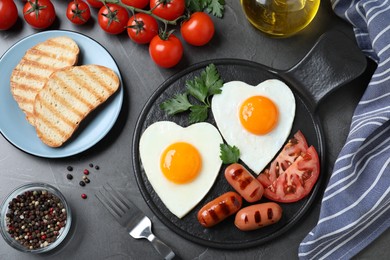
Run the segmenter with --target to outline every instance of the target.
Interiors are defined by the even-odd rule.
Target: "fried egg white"
[[[258,175],[272,159],[282,146],[288,137],[294,120],[296,107],[294,95],[288,86],[280,80],[272,79],[263,82],[256,86],[253,86],[240,81],[234,81],[228,82],[223,85],[221,94],[214,95],[212,101],[212,111],[218,128],[227,143],[232,146],[236,146],[240,151],[240,159],[253,171]]]
[[[208,192],[214,183],[219,172],[222,162],[219,156],[220,152],[220,145],[223,141],[221,136],[216,127],[208,123],[196,123],[184,128],[173,122],[167,121],[160,121],[152,124],[144,131],[140,139],[139,149],[141,161],[147,177],[153,188],[167,208],[175,215],[179,218],[182,218],[198,204]]]

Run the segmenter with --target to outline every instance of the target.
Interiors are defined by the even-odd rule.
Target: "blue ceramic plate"
[[[71,156],[84,151],[91,147],[101,140],[110,130],[116,121],[121,109],[123,100],[123,88],[121,87],[109,100],[100,107],[93,114],[88,116],[85,123],[80,125],[71,139],[61,147],[57,148],[52,148],[46,145],[38,138],[34,127],[29,124],[25,118],[25,115],[18,106],[11,93],[10,88],[10,78],[12,71],[24,55],[27,50],[37,44],[44,41],[49,38],[60,36],[67,36],[75,40],[80,49],[80,55],[78,65],[87,64],[96,64],[108,67],[115,71],[119,77],[122,86],[123,85],[119,70],[113,58],[104,47],[89,37],[74,32],[57,30],[37,33],[22,39],[5,52],[0,61],[0,132],[8,141],[21,150],[33,155],[49,158],[59,158]]]

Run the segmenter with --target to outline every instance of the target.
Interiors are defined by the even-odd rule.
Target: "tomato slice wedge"
[[[306,139],[301,131],[297,131],[294,136],[290,139],[288,141],[283,148],[276,158],[272,161],[268,169],[264,171],[267,175],[268,179],[272,182],[276,180],[279,176],[283,174],[285,171],[301,154],[306,152],[308,145]],[[267,183],[270,184],[272,183]]]
[[[320,171],[320,166],[318,154],[313,146],[308,147],[306,139],[300,130],[286,143],[286,144],[278,155],[271,163],[269,167],[264,170],[257,178],[260,181],[264,188],[264,197],[277,202],[289,203],[297,201],[305,197],[310,193],[318,178]]]
[[[280,175],[273,181],[270,180],[269,175],[265,172],[259,175],[258,179],[265,188],[263,196],[271,200],[284,203],[289,203],[298,201],[307,196],[310,192],[318,179],[320,172],[320,167],[319,158],[317,152],[313,146],[310,146],[305,152],[298,156],[296,160]]]

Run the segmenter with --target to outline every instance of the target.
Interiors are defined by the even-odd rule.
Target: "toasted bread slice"
[[[118,90],[120,82],[118,77],[114,71],[106,67],[98,65],[84,65],[65,68],[54,72],[49,78],[45,85],[37,95],[34,104],[34,110],[35,126],[38,137],[47,145],[53,147],[59,147],[70,138],[81,122],[89,113],[104,102],[114,93]]]
[[[10,78],[10,82],[11,92],[14,98],[17,102],[19,106],[24,112],[28,121],[34,126],[33,109],[33,105],[36,95],[42,88],[51,74],[55,71],[62,68],[72,66],[77,63],[79,52],[79,48],[76,42],[68,37],[62,36],[49,39],[36,45],[28,50],[13,71]]]

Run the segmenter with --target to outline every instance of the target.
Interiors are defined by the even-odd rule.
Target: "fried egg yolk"
[[[164,150],[162,154],[160,163],[160,167],[165,177],[169,180],[177,184],[182,184],[190,182],[196,178],[201,170],[202,162],[201,156],[198,150],[192,145],[188,143],[184,142],[177,142],[170,145]]]
[[[274,129],[277,124],[278,120],[278,109],[274,102],[268,98],[264,96],[252,96],[247,99],[241,104],[239,114],[240,121],[242,126],[248,131],[256,135],[262,135],[266,134],[270,132]]]

